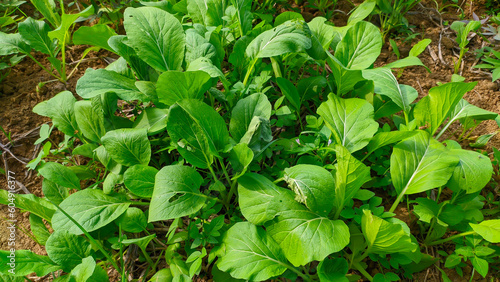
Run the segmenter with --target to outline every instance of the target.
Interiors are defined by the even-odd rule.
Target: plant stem
[[[391,207],[389,211],[391,213],[395,212],[394,211],[397,207],[397,206],[405,194],[404,192],[403,192],[399,194],[396,200]]]
[[[45,71],[49,74],[54,77],[58,80],[62,82],[62,78],[61,78],[55,75],[50,71],[47,69],[37,60],[29,53],[26,53],[26,55],[30,58],[39,66]]]
[[[363,268],[359,263],[360,262],[356,262],[352,264],[354,265],[353,266],[364,276],[370,281],[373,281],[373,277],[364,269]]]
[[[258,58],[255,58],[252,62],[249,68],[248,69],[243,82],[243,84],[245,87],[251,74],[258,60]]]
[[[430,246],[437,245],[441,244],[454,239],[469,235],[476,234],[476,232],[474,231],[467,231],[469,232],[465,232],[451,236],[447,238],[439,240],[437,240],[428,244],[426,244],[426,246]]]

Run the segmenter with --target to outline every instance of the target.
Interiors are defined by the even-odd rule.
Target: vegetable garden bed
[[[483,3],[386,2],[276,1],[215,1],[111,2],[77,1],[60,4],[41,0],[30,3],[12,2],[0,4],[5,16],[1,18],[0,49],[2,72],[0,121],[3,183],[0,193],[2,225],[0,247],[0,281],[203,281],[262,280],[290,281],[442,281],[496,280],[500,275],[500,229],[498,191],[499,140],[498,136],[500,38],[494,0]]]

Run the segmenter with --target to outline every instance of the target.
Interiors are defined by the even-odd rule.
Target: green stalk
[[[357,262],[353,263],[353,265],[356,269],[357,270],[370,281],[373,281],[373,277],[358,263],[360,262]]]
[[[449,241],[458,238],[469,235],[476,234],[476,232],[474,231],[467,231],[469,232],[465,232],[451,236],[447,238],[439,240],[437,240],[428,244],[425,245],[427,246],[432,246],[441,244]]]
[[[403,192],[400,194],[399,194],[396,200],[391,207],[389,211],[391,213],[395,212],[394,211],[397,207],[397,206],[404,196],[406,194]]]
[[[251,73],[252,73],[253,70],[258,60],[258,58],[255,58],[252,62],[249,68],[248,69],[243,82],[243,84],[245,87],[247,83]]]
[[[31,54],[27,53],[25,54],[30,58],[39,66],[45,71],[58,80],[62,82],[62,78],[59,77],[55,75],[50,71],[43,66],[39,61],[34,58]]]
[[[120,259],[122,267],[121,280],[121,281],[125,281],[125,272],[126,268],[125,267],[125,263],[123,255],[123,249],[122,238],[122,234],[121,223],[118,224],[119,230],[119,234],[120,252]]]

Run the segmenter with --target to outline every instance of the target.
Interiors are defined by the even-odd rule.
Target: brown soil
[[[0,124],[16,141],[10,149],[12,153],[26,162],[36,157],[40,148],[32,143],[38,138],[38,127],[50,120],[32,113],[32,109],[36,104],[49,99],[65,89],[75,93],[76,82],[86,68],[104,68],[107,64],[103,58],[110,54],[104,51],[90,53],[67,83],[51,82],[39,87],[39,83],[50,81],[52,77],[30,60],[26,59],[15,67],[10,74],[0,85],[0,98],[2,105],[0,112]],[[449,82],[453,71],[453,63],[458,51],[454,32],[440,24],[445,21],[453,21],[458,19],[456,10],[450,8],[441,15],[434,10],[435,5],[433,1],[424,1],[424,6],[415,8],[413,14],[408,16],[409,23],[416,26],[414,32],[420,33],[419,39],[428,38],[433,39],[430,48],[435,55],[442,54],[442,59],[434,59],[428,49],[419,56],[424,64],[433,72],[429,73],[422,67],[407,67],[398,81],[416,88],[421,97],[427,94],[429,89],[436,86],[438,82]],[[491,76],[470,67],[478,63],[472,50],[483,47],[483,40],[477,36],[469,44],[470,51],[466,54],[461,72],[467,82],[478,81],[476,88],[464,97],[471,104],[496,113],[500,112],[500,88],[498,82],[491,82]],[[25,166],[5,153],[7,167],[4,169],[15,172],[16,180],[22,183],[28,191],[38,196],[42,196],[41,179],[35,172],[29,172]],[[38,254],[45,254],[44,247],[39,245],[18,229],[16,241],[16,249],[28,249]],[[345,25],[348,13],[353,7],[348,1],[338,1],[336,8],[345,12],[335,14],[332,20],[337,26]],[[0,207],[0,249],[7,250],[7,222],[4,220],[7,216],[6,206]],[[478,15],[484,15],[484,0],[465,2],[461,4],[468,19],[474,10]],[[413,276],[415,281],[441,281],[441,274],[434,267]],[[386,43],[375,66],[382,66],[397,59],[395,55]],[[474,132],[473,137],[497,131],[499,126],[493,121],[483,122]],[[77,46],[66,52],[70,63],[78,61],[86,46]],[[17,224],[30,233],[28,214],[19,212]],[[403,39],[397,39],[402,58],[407,56],[411,46],[417,42],[404,43]],[[321,15],[318,11],[305,7],[296,7],[301,11],[306,19]],[[406,222],[412,221],[413,215],[402,206],[398,217]],[[500,148],[500,136],[498,135],[491,139],[486,149],[490,154],[492,147]],[[452,281],[465,281],[466,279],[459,277],[454,271],[445,269]],[[50,66],[45,58],[38,54],[33,54],[45,67]],[[4,146],[9,142],[4,134],[0,134],[0,141]],[[1,189],[7,189],[7,184],[2,176],[0,183]],[[470,278],[471,269],[466,267],[464,277]],[[474,276],[474,281],[483,281],[478,277]],[[449,134],[444,137],[457,138]],[[459,128],[457,124],[451,131]],[[362,1],[354,1],[357,5]]]

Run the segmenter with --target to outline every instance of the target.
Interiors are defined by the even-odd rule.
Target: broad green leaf
[[[156,234],[152,234],[144,237],[123,240],[122,243],[126,246],[133,244],[137,245],[144,253],[145,251],[147,246],[150,242],[152,240],[156,237]]]
[[[69,189],[61,185],[51,181],[47,178],[44,178],[42,182],[42,189],[44,196],[55,204],[58,205],[66,198],[69,196],[68,190]]]
[[[471,262],[475,270],[484,278],[486,277],[488,273],[489,265],[488,261],[482,258],[480,258],[476,256],[475,256],[471,258]]]
[[[271,115],[272,106],[268,100],[266,95],[258,93],[249,96],[238,101],[232,112],[229,128],[231,135],[235,141],[239,142],[248,130],[251,122],[254,117],[261,117],[264,119],[269,120]]]
[[[81,263],[76,266],[71,272],[70,274],[75,280],[75,282],[81,282],[92,281],[91,278],[95,272],[96,268],[96,263],[93,257],[92,256],[88,256],[88,257],[82,259]],[[101,269],[100,267],[97,268]]]
[[[378,28],[374,25],[368,22],[361,21],[356,23],[354,26],[350,27],[345,35],[337,46],[334,55],[346,68],[354,70],[361,70],[369,68],[375,61],[381,52],[382,44],[382,37]]]
[[[190,63],[186,71],[190,72],[197,71],[202,71],[208,74],[210,77],[215,78],[220,77],[224,84],[224,82],[226,79],[224,75],[220,69],[216,67],[210,59],[204,57],[200,57]]]
[[[322,17],[315,17],[307,24],[311,31],[312,35],[316,37],[318,41],[322,46],[325,51],[328,50],[331,43],[335,36],[335,34],[333,26],[326,24],[327,20],[326,18]]]
[[[54,125],[62,132],[67,135],[71,136],[75,136],[75,132],[78,131],[78,126],[76,120],[74,111],[74,107],[76,100],[72,93],[68,91],[63,91],[58,94],[49,100],[41,103],[36,106],[33,110],[36,114],[47,116],[51,118]]]
[[[350,91],[354,89],[355,85],[359,82],[365,80],[362,75],[362,70],[352,70],[348,69],[336,58],[328,52],[327,53],[328,56],[327,61],[332,71],[333,76],[332,76],[336,89],[335,91],[338,96],[342,96]]]
[[[334,206],[336,209],[336,215],[339,215],[346,203],[355,196],[363,184],[370,180],[371,180],[370,172],[370,168],[366,166],[360,161],[353,157],[346,148],[340,145],[336,145],[335,147],[337,162],[336,166],[335,179]]]
[[[187,0],[187,8],[189,15],[194,23],[201,24],[207,26],[216,26],[223,25],[223,21],[224,11],[225,6],[223,1],[211,0]]]
[[[229,159],[231,166],[234,170],[243,174],[246,172],[247,168],[251,163],[253,161],[254,155],[253,151],[249,148],[247,144],[243,143],[239,143],[233,147],[230,153]]]
[[[137,164],[142,164],[146,165],[149,163],[151,156],[151,146],[148,138],[146,129],[130,129],[119,129],[107,132],[101,139],[102,142],[106,150],[113,160],[125,166],[131,166]]]
[[[164,268],[160,270],[153,275],[148,282],[171,282],[173,279],[173,277],[170,269],[168,268]]]
[[[111,172],[105,177],[105,178],[103,182],[103,191],[105,194],[109,194],[113,191],[114,191],[116,185],[122,183],[123,183],[123,176],[121,175],[116,175],[115,173]]]
[[[61,164],[53,162],[49,162],[44,164],[40,169],[39,167],[39,173],[45,178],[55,183],[64,187],[80,190],[80,181],[75,173],[67,167]]]
[[[118,35],[110,37],[108,43],[113,50],[125,60],[130,66],[130,67],[135,73],[138,79],[147,81],[154,80],[152,76],[153,70],[149,65],[138,56],[135,50],[131,47],[127,45],[129,40],[126,35]]]
[[[336,143],[344,146],[352,153],[361,149],[367,145],[369,141],[377,131],[378,127],[378,123],[373,119],[374,111],[373,106],[366,101],[358,98],[342,99],[333,94],[329,94],[328,101],[322,103],[316,112],[324,119],[326,125],[333,133]]]
[[[59,26],[54,30],[49,32],[48,34],[51,39],[57,39],[59,45],[63,45],[68,43],[71,38],[71,34],[70,30],[72,26],[78,18],[82,17],[84,18],[94,14],[94,6],[90,4],[87,8],[80,12],[75,14],[69,14],[63,13],[61,17],[61,22]]]
[[[11,276],[26,276],[36,272],[37,277],[42,277],[52,272],[58,271],[62,268],[54,262],[47,256],[38,255],[28,250],[18,250],[12,255],[10,251],[0,250],[0,273],[4,275]],[[12,265],[9,256],[15,256],[15,263]],[[8,272],[13,265],[15,269],[14,273]]]
[[[411,108],[410,104],[418,97],[418,93],[415,89],[410,86],[399,84],[396,78],[392,72],[389,68],[375,68],[377,69],[363,70],[362,73],[364,78],[374,81],[375,93],[384,95],[388,97],[402,109],[408,114]]]
[[[63,230],[57,230],[52,233],[47,242],[45,247],[48,255],[51,260],[60,265],[65,272],[69,272],[76,266],[81,263],[83,259],[91,254],[92,248],[89,242],[86,241],[84,237],[75,235]]]
[[[103,164],[106,169],[116,174],[121,174],[123,168],[122,165],[113,160],[110,155],[107,151],[103,145],[100,146],[94,150],[96,158]]]
[[[374,0],[369,0],[363,2],[358,6],[356,8],[349,17],[347,23],[348,26],[353,25],[363,20],[371,14],[375,7],[378,1]]]
[[[7,205],[10,203],[14,203],[17,208],[28,211],[50,222],[53,215],[55,211],[56,207],[51,203],[44,198],[38,197],[32,194],[16,194],[15,197],[9,195],[9,191],[1,189],[0,192],[0,204]]]
[[[56,42],[50,39],[48,35],[50,28],[44,21],[37,21],[29,17],[23,22],[19,23],[18,28],[19,32],[24,40],[34,49],[38,51],[53,57],[56,55],[56,50],[57,46]]]
[[[11,33],[7,34],[7,33],[0,32],[0,56],[2,56],[14,54],[19,53],[23,53],[27,54],[31,51],[31,47],[27,44],[24,41],[19,33]]]
[[[59,26],[61,22],[61,18],[59,14],[55,11],[57,11],[56,5],[54,0],[34,0],[30,2],[35,6],[36,10],[40,12],[47,21],[51,24],[53,28],[55,28]]]
[[[361,223],[362,231],[367,243],[367,253],[384,254],[407,252],[412,252],[419,246],[411,242],[410,235],[406,233],[402,225],[386,221],[372,214],[372,212],[368,210],[363,210],[362,222]]]
[[[290,195],[291,200],[293,197],[291,191],[281,189],[281,192],[279,189],[272,181],[261,175],[253,173],[248,173],[238,178],[238,188],[239,206],[244,217],[250,222],[257,225],[261,225],[275,217],[277,213],[283,209],[283,193]]]
[[[231,2],[234,7],[238,25],[239,37],[246,35],[252,28],[253,15],[251,11],[252,7],[252,0],[231,0]],[[226,9],[226,15],[228,10]]]
[[[213,64],[220,65],[220,58],[219,60],[216,47],[211,43],[210,43],[209,39],[205,38],[205,34],[208,32],[205,27],[200,27],[195,23],[195,28],[186,30],[186,47],[185,56],[186,64],[189,65],[194,61],[200,57],[204,57],[210,60]]]
[[[126,211],[130,204],[130,202],[126,202],[122,199],[105,195],[101,190],[95,189],[84,189],[86,190],[79,191],[71,195],[60,204],[60,208],[62,209],[81,225],[87,232],[91,232],[100,228],[112,222]],[[67,217],[58,209],[52,218],[52,225],[55,230],[65,230],[73,234],[79,235],[84,233]]]
[[[75,116],[78,126],[78,127],[84,136],[94,142],[100,143],[101,137],[105,135],[104,121],[102,115],[99,115],[92,106],[91,101],[77,101],[75,104]]]
[[[247,222],[239,222],[232,226],[225,234],[223,239],[223,243],[225,247],[225,253],[217,260],[217,265],[220,270],[230,273],[235,278],[256,281],[262,281],[280,275],[286,271],[288,266],[288,262],[278,244],[261,228]]]
[[[251,120],[247,131],[244,136],[240,139],[240,143],[244,143],[248,145],[248,147],[254,151],[254,154],[259,155],[270,145],[273,138],[269,119],[266,119],[260,116],[254,116]]]
[[[295,200],[306,205],[310,210],[319,214],[325,216],[332,210],[333,206],[332,196],[335,191],[335,180],[331,173],[319,166],[304,164],[300,164],[283,170],[285,173],[284,178],[290,188],[295,194]]]
[[[118,225],[120,225],[122,230],[126,232],[138,233],[146,230],[147,223],[147,219],[142,210],[138,208],[133,207],[129,207],[126,212],[119,217],[115,222]]]
[[[477,233],[487,241],[491,243],[500,243],[500,219],[494,219],[492,220],[487,220],[480,222],[482,223],[476,224],[470,223],[470,225],[476,233]]]
[[[429,95],[421,99],[414,108],[414,116],[417,121],[417,126],[427,126],[426,131],[433,135],[442,124],[450,115],[462,98],[465,93],[473,89],[478,82],[467,83],[461,82],[451,82],[453,83],[448,83],[429,89]]]
[[[126,170],[123,176],[123,180],[126,188],[134,194],[141,197],[150,197],[152,196],[155,183],[155,178],[158,171],[156,168],[150,166],[144,165],[134,165]]]
[[[103,24],[97,24],[92,26],[82,26],[74,32],[73,37],[73,43],[76,45],[88,45],[100,47],[112,52],[115,51],[109,46],[108,41],[111,36],[117,35],[115,31],[107,25]]]
[[[207,168],[213,161],[213,156],[218,156],[218,152],[223,150],[229,142],[229,134],[224,119],[212,108],[206,104],[200,101],[191,99],[184,99],[171,106],[167,122],[167,129],[172,141],[176,143],[179,152],[188,162],[197,167],[202,168]]]
[[[295,19],[299,20],[304,21],[304,20],[303,16],[299,13],[290,11],[286,11],[282,13],[281,13],[275,18],[274,22],[274,26],[276,27],[290,20],[294,20]]]
[[[404,194],[413,194],[429,190],[446,184],[458,162],[458,158],[449,154],[443,145],[430,136],[428,133],[421,131],[412,137],[406,139],[396,145],[391,156],[391,160],[390,171],[393,185],[400,196]]]
[[[449,188],[456,192],[464,189],[468,194],[477,192],[484,188],[489,182],[493,173],[493,169],[490,158],[474,151],[459,149],[451,149],[446,153],[457,157],[459,161],[453,172],[453,173],[447,184]]]
[[[419,132],[413,131],[393,131],[389,132],[381,132],[376,134],[370,141],[367,147],[368,152],[370,153],[375,151],[380,148],[390,144],[398,142],[405,139],[413,136],[417,134]]]
[[[349,232],[348,228],[342,220],[331,220],[327,218],[310,211],[305,207],[295,202],[287,202],[288,206],[285,206],[285,210],[280,212],[274,219],[266,224],[266,228],[267,232],[280,246],[288,260],[295,266],[305,265],[313,260],[322,261],[330,254],[341,251],[349,242]]]
[[[137,117],[134,123],[134,128],[142,128],[147,129],[148,135],[149,136],[158,134],[166,130],[167,125],[168,109],[162,109],[154,107],[148,107]]]
[[[281,77],[276,77],[276,81],[282,93],[287,99],[289,101],[296,111],[300,112],[301,103],[301,99],[298,92],[296,87],[293,84],[293,83],[286,79]]]
[[[421,40],[416,44],[412,47],[409,53],[409,56],[413,56],[416,57],[422,53],[432,41],[431,39],[424,39],[422,40]]]
[[[349,269],[349,267],[346,259],[342,258],[328,259],[328,258],[320,262],[317,269],[319,278],[321,282],[348,282],[346,275]]]
[[[169,106],[183,99],[195,99],[202,100],[206,91],[211,87],[211,77],[206,72],[200,71],[191,71],[187,72],[173,71],[168,71],[161,74],[156,85],[156,91],[160,102]]]
[[[155,69],[162,72],[170,70],[180,70],[184,59],[185,44],[186,44],[185,34],[179,20],[169,13],[160,9],[153,7],[148,7],[134,8],[128,7],[124,13],[124,25],[128,39],[127,44],[134,48],[138,56]]]
[[[126,101],[138,100],[142,101],[148,97],[139,91],[135,84],[135,80],[121,75],[113,71],[102,69],[93,70],[93,69],[88,68],[85,73],[78,81],[76,87],[76,91],[78,95],[85,99],[89,99],[94,97],[100,95],[110,92],[116,93],[120,98]]]
[[[422,62],[418,57],[410,56],[407,57],[402,59],[400,59],[390,63],[383,66],[384,68],[388,68],[392,69],[397,68],[404,68],[410,66],[421,66],[425,67],[430,73],[430,71]]]
[[[47,240],[51,234],[45,225],[45,224],[42,218],[32,213],[29,215],[29,219],[30,227],[31,231],[35,237],[37,242],[42,245],[45,245]]]
[[[200,210],[208,197],[200,191],[200,187],[203,182],[203,178],[194,168],[180,165],[171,165],[162,168],[156,175],[155,184],[150,207],[148,222],[163,220],[172,219],[193,214]]]
[[[475,120],[494,120],[498,115],[497,113],[491,112],[472,105],[462,98],[451,113],[449,120],[447,124],[450,124],[457,120],[463,120],[467,118],[471,118]]]
[[[246,55],[250,58],[261,58],[279,56],[288,53],[304,51],[312,47],[311,41],[308,35],[309,31],[307,25],[297,20],[289,21],[278,26],[271,30],[265,31],[252,40],[246,49]]]

